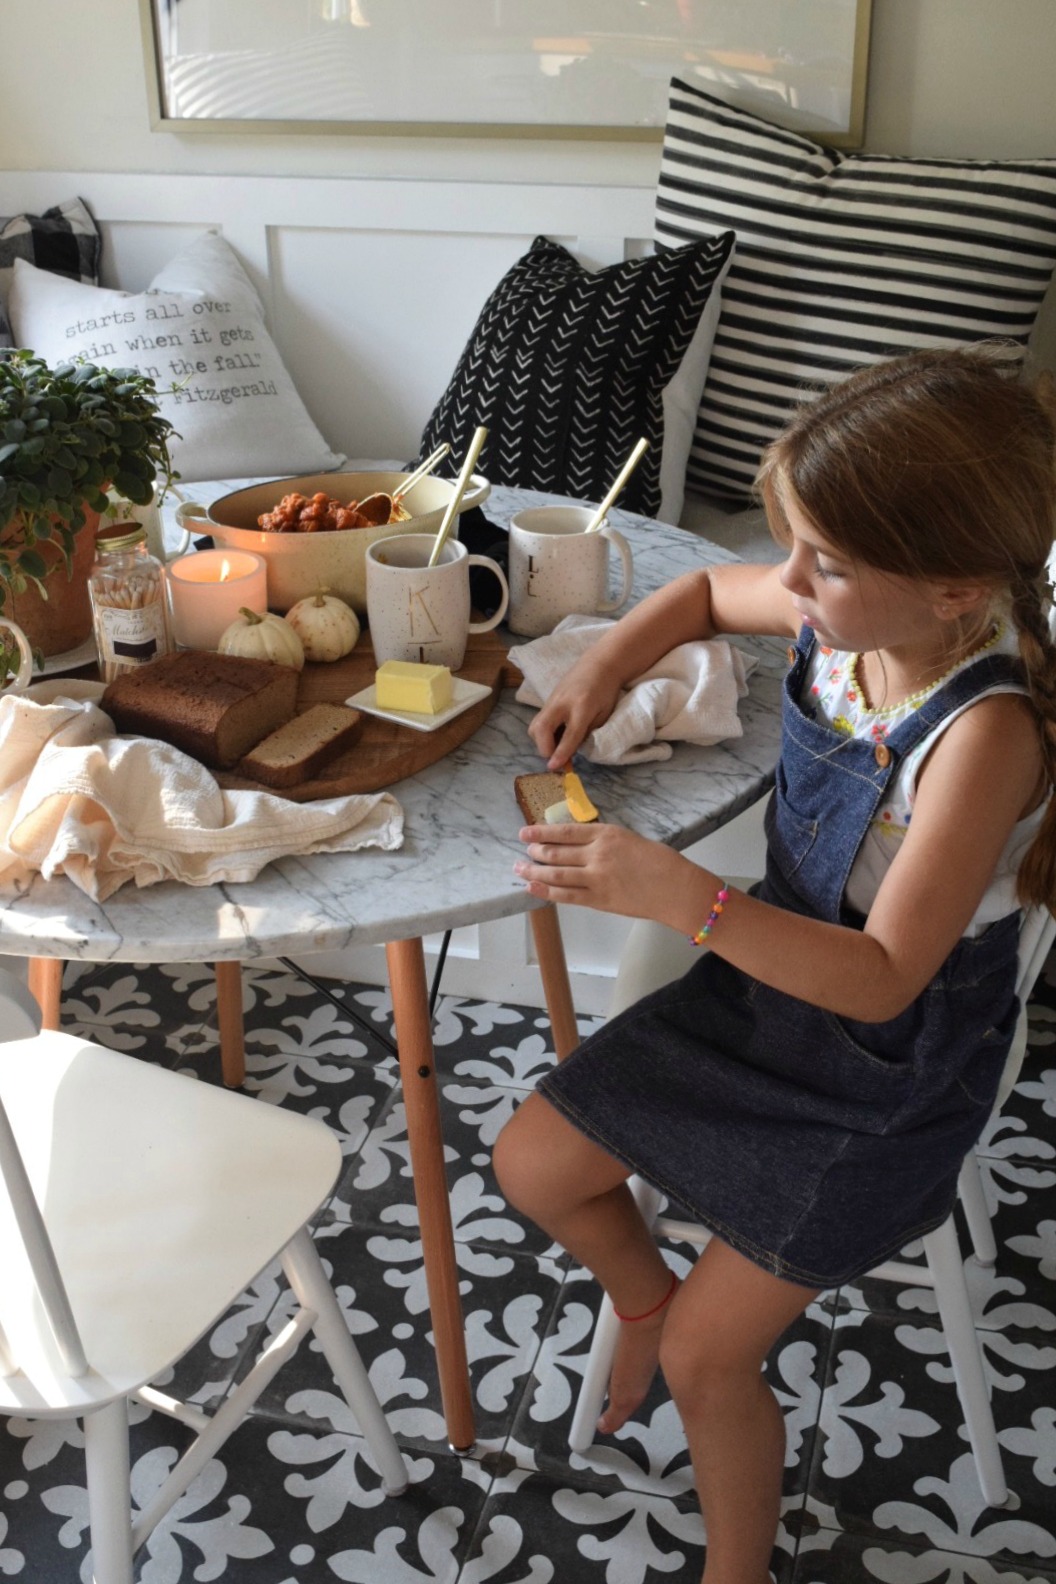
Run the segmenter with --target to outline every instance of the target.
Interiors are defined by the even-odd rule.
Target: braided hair
[[[1048,373],[1030,382],[1009,374],[1010,347],[984,342],[971,348],[926,350],[868,366],[804,403],[763,454],[757,482],[775,538],[788,538],[780,491],[784,483],[827,541],[855,561],[901,577],[976,582],[992,590],[990,606],[952,626],[957,659],[972,652],[998,609],[1006,609],[1017,632],[1023,680],[1037,719],[1048,787],[1056,786],[1056,644],[1050,624],[1052,593],[1048,570],[1056,536],[1056,390]],[[1043,820],[1020,865],[1017,880],[1020,902],[1056,908],[1056,799],[1050,796]]]

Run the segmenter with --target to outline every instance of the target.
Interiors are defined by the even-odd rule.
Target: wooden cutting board
[[[473,735],[489,716],[501,687],[521,680],[517,670],[508,666],[505,648],[494,632],[470,635],[465,661],[456,675],[489,686],[490,694],[435,731],[427,732],[363,713],[358,737],[313,780],[281,791],[230,772],[214,772],[220,785],[230,790],[249,789],[268,791],[298,802],[383,790],[433,764]],[[340,703],[373,683],[376,666],[368,632],[362,634],[354,651],[343,660],[324,664],[307,664],[301,674],[297,704],[302,709],[318,702]]]

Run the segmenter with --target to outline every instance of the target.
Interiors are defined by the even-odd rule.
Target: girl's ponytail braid
[[[1018,631],[1020,653],[1030,698],[1037,713],[1045,772],[1049,786],[1047,809],[1042,823],[1019,867],[1017,883],[1020,903],[1044,905],[1056,913],[1056,799],[1051,792],[1056,780],[1056,649],[1046,612],[1051,600],[1051,588],[1046,571],[1036,577],[1017,579],[1012,588],[1012,616]]]

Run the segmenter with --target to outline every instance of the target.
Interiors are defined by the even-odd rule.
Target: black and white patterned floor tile
[[[316,1226],[318,1248],[411,1470],[408,1493],[388,1499],[319,1351],[306,1342],[139,1554],[140,1583],[324,1584],[699,1584],[706,1544],[681,1428],[661,1381],[623,1432],[577,1456],[568,1450],[568,1435],[599,1296],[593,1282],[504,1202],[489,1167],[498,1129],[553,1059],[547,1017],[536,1010],[440,997],[435,1020],[444,1135],[479,1435],[471,1457],[451,1453],[438,1407],[427,1304],[389,997],[381,988],[311,984],[283,962],[249,966],[243,973],[249,1094],[323,1118],[341,1137],[346,1167]],[[1056,962],[1041,980],[1032,1010],[1031,1048],[1019,1086],[984,1142],[984,1176],[1000,1250],[995,1270],[967,1266],[1013,1501],[1001,1512],[984,1506],[930,1292],[867,1281],[819,1299],[773,1350],[766,1369],[785,1412],[788,1445],[783,1518],[771,1567],[775,1584],[1056,1584]],[[66,1026],[115,1049],[219,1083],[214,975],[208,965],[68,967],[63,1004]],[[90,1584],[82,1439],[79,1428],[14,1420],[0,1426],[0,1575],[27,1584]],[[176,1369],[172,1389],[211,1409],[221,1402],[291,1307],[281,1270],[268,1270]],[[187,1432],[139,1408],[132,1414],[133,1497],[139,1507],[178,1457]],[[688,1251],[673,1244],[666,1255],[678,1269]]]

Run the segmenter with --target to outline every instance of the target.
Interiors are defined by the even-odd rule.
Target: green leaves
[[[116,475],[111,484],[118,494],[136,505],[146,505],[151,499],[153,491],[153,479],[147,479],[132,472],[127,472]]]
[[[51,368],[29,351],[0,352],[0,609],[7,589],[18,589],[43,577],[44,564],[32,545],[50,537],[69,554],[75,533],[85,522],[85,508],[104,509],[106,485],[112,484],[137,505],[149,502],[156,482],[164,489],[174,478],[168,446],[174,427],[159,411],[155,381],[131,369],[104,369],[88,363],[63,363]]]
[[[19,571],[28,578],[43,579],[47,571],[47,565],[43,557],[36,551],[29,549],[24,549],[17,555],[16,562]]]
[[[46,489],[48,495],[61,502],[69,499],[74,487],[74,482],[72,474],[69,470],[58,467],[53,467],[48,471]]]

